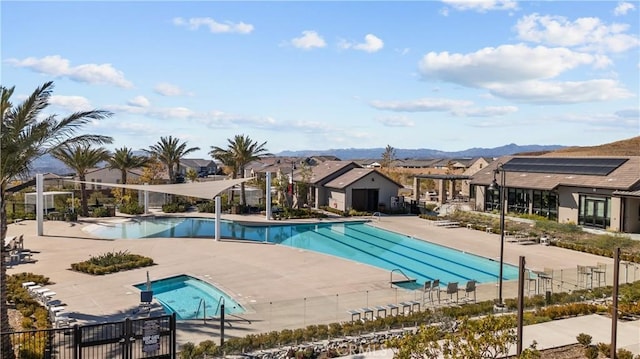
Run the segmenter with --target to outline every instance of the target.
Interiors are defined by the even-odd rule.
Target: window
[[[580,195],[579,200],[578,224],[588,227],[602,228],[605,229],[610,226],[611,197],[588,195]]]
[[[532,207],[532,213],[552,220],[557,220],[557,213],[558,197],[556,192],[550,191],[545,191],[533,190],[532,193],[533,200]]]

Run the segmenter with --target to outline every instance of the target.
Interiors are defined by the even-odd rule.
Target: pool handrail
[[[396,281],[393,280],[393,273],[397,271],[398,272],[402,274],[406,279],[401,282],[416,282],[416,279],[413,279],[408,276],[399,268],[394,268],[390,273],[390,287],[393,287],[393,285]]]

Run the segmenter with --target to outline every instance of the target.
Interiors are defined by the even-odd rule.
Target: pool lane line
[[[375,235],[370,234],[366,232],[353,228],[348,228],[351,230],[369,237],[377,238],[378,239],[397,246],[405,248],[413,252],[417,252],[433,258],[437,258],[447,263],[450,263],[455,266],[470,269],[471,271],[478,272],[488,275],[497,279],[499,275],[497,275],[475,267],[461,263],[455,262],[444,257],[429,253],[423,250],[416,248],[411,247],[404,244],[394,242],[385,238]],[[348,236],[355,239],[386,250],[411,259],[417,262],[424,262],[394,250],[386,248],[375,243],[354,236],[345,234],[344,235]],[[468,278],[464,276],[459,275],[457,276],[470,280],[474,278]]]

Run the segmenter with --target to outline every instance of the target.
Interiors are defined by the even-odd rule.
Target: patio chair
[[[435,279],[431,282],[431,286],[429,294],[429,297],[433,303],[435,299],[433,296],[436,295],[438,300],[438,304],[440,301],[440,281],[439,279]]]
[[[465,288],[461,288],[458,290],[463,291],[464,291],[465,295],[465,301],[471,301],[470,294],[471,293],[473,293],[473,301],[475,304],[476,300],[476,281],[474,280],[470,280],[466,282]]]
[[[596,267],[593,268],[592,273],[593,281],[595,281],[598,287],[602,286],[606,286],[606,272],[607,264],[598,262]]]
[[[440,292],[443,292],[450,296],[449,297],[448,302],[452,302],[453,298],[452,298],[455,293],[456,297],[456,302],[454,303],[458,303],[459,298],[458,295],[459,288],[458,287],[458,282],[449,282],[447,285],[446,289],[440,290]]]

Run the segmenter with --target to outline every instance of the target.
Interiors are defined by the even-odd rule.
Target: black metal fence
[[[126,319],[125,321],[117,322],[41,330],[5,333],[1,333],[2,336],[10,336],[16,358],[21,359],[92,359],[96,358],[131,359],[176,359],[176,319],[174,314],[156,317],[137,319]]]

